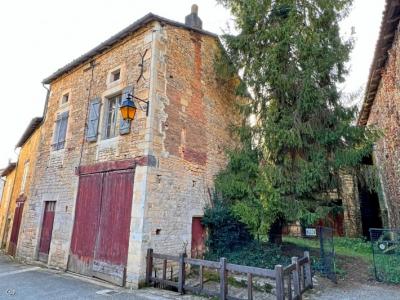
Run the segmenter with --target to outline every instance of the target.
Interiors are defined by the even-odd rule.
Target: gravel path
[[[381,287],[383,286],[370,286],[365,284],[356,287],[352,287],[347,289],[342,289],[338,288],[334,289],[328,289],[322,292],[320,291],[313,295],[311,293],[308,299],[334,300],[338,299],[345,300],[360,300],[358,299],[366,300],[373,299],[396,300],[400,299],[400,288],[397,288],[389,286]]]
[[[400,300],[400,286],[390,285],[376,282],[364,283],[357,283],[341,282],[337,285],[318,277],[318,281],[314,289],[306,293],[304,299],[315,300],[313,299],[324,300],[338,300],[336,299],[345,300],[377,300],[375,299],[384,300]]]

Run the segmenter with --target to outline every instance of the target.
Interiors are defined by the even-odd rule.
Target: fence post
[[[298,258],[296,257],[292,257],[291,262],[292,260],[292,264],[295,264],[296,269],[292,271],[293,279],[294,291],[294,295],[295,299],[301,299],[301,293],[300,274],[300,266],[298,262]]]
[[[226,258],[223,258],[223,256],[220,260],[220,300],[226,300],[227,296],[228,288],[227,276],[226,267]]]
[[[305,277],[306,277],[305,281],[307,289],[308,288],[313,288],[312,274],[311,269],[311,260],[309,251],[305,251],[304,254],[304,256],[308,258],[308,262],[304,265],[305,273]]]
[[[276,296],[277,300],[284,300],[285,298],[284,284],[283,271],[283,266],[281,265],[276,265],[275,267],[276,285]]]
[[[184,294],[185,275],[185,265],[184,258],[186,257],[186,253],[183,253],[179,255],[179,266],[178,291],[180,294]]]
[[[253,278],[252,273],[248,273],[247,275],[247,279],[248,283],[247,282],[248,294],[248,300],[253,300],[253,284],[252,282]]]
[[[153,262],[153,250],[154,249],[150,248],[147,250],[146,263],[146,285],[150,285],[151,281],[152,274]]]

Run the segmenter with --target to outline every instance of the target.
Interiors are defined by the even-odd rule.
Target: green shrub
[[[252,241],[252,236],[246,228],[244,224],[240,222],[226,206],[224,206],[220,200],[216,200],[213,207],[207,207],[202,221],[208,230],[208,237],[206,243],[210,252],[218,256],[222,253],[229,251],[233,251],[246,245]]]

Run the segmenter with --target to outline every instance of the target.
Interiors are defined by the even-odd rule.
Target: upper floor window
[[[112,72],[111,73],[111,80],[110,80],[111,82],[118,81],[120,78],[121,74],[120,69],[118,69]]]
[[[29,170],[29,165],[30,165],[29,161],[26,161],[24,165],[23,175],[22,180],[20,193],[22,194],[23,192],[24,194],[27,178]]]
[[[69,93],[67,93],[63,95],[61,101],[61,105],[64,105],[68,103],[69,101]]]
[[[121,101],[121,95],[118,95],[107,99],[105,113],[105,127],[104,138],[107,139],[115,137],[117,134],[117,125],[119,113],[119,108]]]
[[[55,126],[55,128],[53,136],[53,142],[52,146],[53,150],[59,150],[64,148],[65,144],[66,135],[68,122],[69,113],[68,112],[64,112],[59,114],[58,114]]]

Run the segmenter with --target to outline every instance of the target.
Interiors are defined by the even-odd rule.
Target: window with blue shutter
[[[64,148],[65,144],[66,133],[67,131],[69,112],[65,112],[60,114],[57,117],[54,135],[53,136],[53,142],[52,146],[53,150],[59,150]]]
[[[131,121],[127,120],[123,120],[121,116],[120,117],[120,131],[119,129],[120,135],[130,134],[131,125]],[[123,90],[122,97],[122,102],[127,96],[127,94],[132,93],[133,88],[132,86],[128,86]]]
[[[96,141],[97,139],[98,132],[100,108],[101,104],[100,98],[94,98],[90,103],[88,118],[87,131],[86,136],[86,140],[90,142]]]

